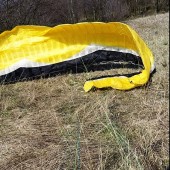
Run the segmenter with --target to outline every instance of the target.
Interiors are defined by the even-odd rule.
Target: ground
[[[106,73],[98,71],[94,73],[68,74],[51,78],[18,83],[0,86],[0,169],[5,170],[51,170],[58,169],[107,170],[165,170],[169,161],[169,134],[168,136],[169,128],[168,104],[169,98],[169,83],[168,79],[169,69],[169,38],[169,29],[168,27],[169,13],[166,13],[128,21],[125,21],[134,28],[145,41],[153,52],[157,71],[153,76],[148,84],[142,87],[127,91],[120,91],[112,89],[96,90],[86,93],[83,90],[83,84],[87,78]]]

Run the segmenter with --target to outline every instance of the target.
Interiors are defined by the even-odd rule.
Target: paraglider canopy
[[[120,52],[121,53],[126,53],[141,57],[142,62],[144,67],[141,73],[134,75],[130,77],[124,76],[118,76],[101,78],[94,80],[90,80],[85,82],[84,89],[86,92],[93,88],[93,87],[100,88],[110,87],[121,90],[128,90],[146,84],[149,79],[151,73],[155,68],[153,55],[151,51],[145,43],[135,31],[129,26],[125,24],[117,22],[103,23],[94,22],[92,23],[87,23],[69,24],[59,25],[55,27],[37,26],[17,26],[12,30],[3,32],[0,36],[0,82],[8,81],[8,75],[14,72],[20,68],[28,68],[32,69],[37,68],[41,68],[46,66],[64,64],[67,66],[68,63],[72,61],[78,61],[83,57],[88,59],[90,57],[88,55],[100,50]]]

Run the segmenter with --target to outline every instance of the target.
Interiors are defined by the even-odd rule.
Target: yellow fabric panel
[[[0,36],[0,71],[5,69],[24,59],[34,62],[42,64],[52,64],[62,62],[67,60],[79,53],[87,47],[92,44],[108,47],[113,47],[126,49],[136,51],[142,59],[145,69],[142,73],[131,77],[131,78],[124,77],[120,77],[108,78],[90,81],[86,82],[84,88],[85,91],[89,91],[93,87],[101,88],[106,87],[112,87],[118,89],[125,90],[133,88],[144,84],[148,81],[150,73],[151,67],[154,63],[152,52],[150,50],[144,42],[134,30],[127,25],[122,23],[115,22],[107,23],[97,23],[90,23],[66,24],[57,26],[52,28],[43,26],[17,26],[12,30],[3,32]]]
[[[115,89],[122,90],[129,90],[139,86],[141,86],[146,83],[148,79],[147,72],[144,70],[142,73],[131,77],[131,78],[121,76],[123,77],[117,77],[105,78],[91,81],[87,81],[84,86],[84,90],[87,92],[91,90],[93,87],[100,88],[104,88],[111,87]]]
[[[16,28],[11,31],[3,34],[7,34],[6,36],[0,35],[1,42],[0,51],[1,56],[0,63],[4,63],[3,61],[5,60],[6,65],[2,64],[0,65],[0,69],[3,69],[24,58],[26,58],[32,61],[46,63],[57,63],[65,60],[81,51],[90,44],[94,44],[113,47],[119,47],[131,49],[137,51],[136,45],[132,40],[132,34],[129,33],[128,27],[118,23],[83,23],[85,24],[65,25],[57,26],[53,28],[44,27],[42,28],[38,26],[20,26]],[[5,57],[8,56],[8,59]]]

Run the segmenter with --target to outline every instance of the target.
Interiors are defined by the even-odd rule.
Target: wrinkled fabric
[[[144,69],[138,74],[130,77],[122,76],[103,78],[95,80],[92,80],[85,82],[84,89],[86,92],[91,90],[93,87],[100,88],[110,87],[121,90],[128,90],[133,88],[139,86],[146,84],[149,79],[151,72],[155,69],[154,63],[154,59],[153,55],[151,51],[145,43],[140,37],[132,28],[125,24],[116,22],[106,23],[87,23],[69,24],[59,25],[55,27],[37,26],[17,26],[12,30],[3,32],[0,36],[0,76],[7,75],[12,72],[22,67],[25,68],[30,68],[46,66],[59,63],[65,62],[76,59],[82,57],[99,50],[114,51],[133,54],[133,55],[140,56],[144,66]]]

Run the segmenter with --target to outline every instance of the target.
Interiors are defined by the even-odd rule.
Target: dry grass
[[[152,79],[152,82],[143,87],[128,91],[120,91],[111,89],[105,90],[97,90],[89,93],[85,93],[82,88],[85,81],[89,76],[99,75],[101,72],[86,74],[88,73],[73,75],[71,74],[52,78],[14,84],[0,87],[0,169],[5,170],[16,170],[21,169],[26,170],[49,170],[60,169],[105,170],[164,170],[168,164],[169,158],[168,152],[169,150],[168,142],[169,138],[168,134],[169,128],[168,123],[169,119],[168,114],[168,99],[169,95],[168,86],[169,86],[168,79],[169,56],[168,51],[169,44],[168,35],[168,23],[169,13],[128,21],[145,40],[153,51],[155,58],[157,70]]]

